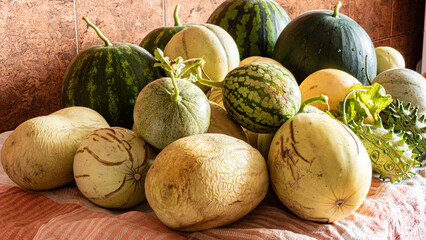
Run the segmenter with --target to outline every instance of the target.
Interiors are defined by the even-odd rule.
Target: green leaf
[[[357,97],[361,103],[363,103],[373,117],[375,121],[377,121],[379,117],[379,112],[386,108],[393,100],[391,95],[387,94],[386,93],[384,88],[379,84],[376,83],[372,86],[363,86],[356,84],[354,84],[354,89],[365,89],[368,91],[366,92],[356,92]]]
[[[163,68],[170,77],[173,73],[173,77],[182,79],[193,83],[197,81],[197,76],[191,73],[187,74],[187,77],[182,77],[184,72],[188,72],[192,68],[198,68],[206,62],[201,58],[185,60],[180,56],[170,62],[169,57],[165,57],[163,51],[158,48],[154,51],[154,56],[157,61],[154,65],[154,67],[159,67]]]
[[[181,57],[179,57],[174,60],[170,62],[171,68],[175,75],[175,76],[179,76],[182,71],[185,67],[185,64],[181,62],[184,62],[184,59]]]
[[[345,109],[346,117],[346,122],[350,122],[352,120],[356,122],[357,122],[364,119],[368,116],[364,109],[361,106],[360,102],[353,98],[348,98],[346,101],[346,111]],[[334,117],[342,122],[344,122],[343,117],[343,112],[344,114],[343,107],[343,101],[338,104],[338,110],[334,110],[330,111],[331,113]]]
[[[380,84],[375,83],[374,85],[370,86],[366,86],[355,84],[352,91],[345,97],[345,101],[341,101],[338,105],[338,110],[330,111],[328,115],[331,115],[338,120],[346,124],[351,121],[359,122],[368,117],[367,113],[362,106],[363,104],[365,107],[373,117],[376,122],[379,118],[379,113],[387,106],[392,102],[392,96],[388,95]],[[345,109],[342,108],[345,104]]]
[[[154,57],[158,62],[154,64],[154,67],[159,67],[163,68],[166,72],[171,73],[173,72],[171,67],[170,64],[169,58],[164,56],[163,51],[159,48],[157,48],[154,52]]]
[[[187,76],[186,80],[192,83],[194,83],[198,81],[198,80],[197,76],[191,73],[190,73],[188,77]]]

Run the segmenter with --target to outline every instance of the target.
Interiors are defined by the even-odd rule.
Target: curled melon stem
[[[211,80],[205,72],[203,68],[203,66],[199,66],[201,67],[197,68],[197,78],[198,82],[202,84],[203,85],[211,87],[222,88],[222,81],[220,82],[215,81]],[[203,78],[204,75],[207,79]]]
[[[181,5],[177,4],[174,11],[174,18],[175,26],[181,26],[181,23],[178,17],[178,11],[179,13],[180,6]]]
[[[340,0],[334,8],[334,12],[332,16],[335,18],[339,18],[339,10],[342,4]]]
[[[365,57],[365,70],[366,78],[370,85],[372,85],[372,82],[368,74],[368,68],[367,64],[368,66],[367,62],[368,56],[367,54]]]
[[[300,113],[303,112],[305,107],[310,104],[318,101],[322,103],[327,105],[329,109],[328,101],[328,97],[324,95],[320,95],[320,96],[313,97],[308,99],[301,103],[301,105],[298,112]]]
[[[351,91],[345,96],[343,103],[343,122],[345,125],[349,125],[348,124],[346,116],[346,104],[347,100],[351,94],[356,94],[354,93],[362,91],[364,92],[368,92],[368,90],[364,89],[355,89]],[[354,97],[356,97],[355,95]]]
[[[185,60],[180,64],[187,64],[189,63],[191,65],[186,66],[177,77],[180,78],[188,71],[193,68],[196,67],[201,67],[205,64],[205,60],[202,58],[195,58],[191,59]]]
[[[112,46],[112,43],[102,34],[98,28],[85,17],[83,17],[83,19],[90,27],[94,29],[99,37],[105,42],[105,46]]]

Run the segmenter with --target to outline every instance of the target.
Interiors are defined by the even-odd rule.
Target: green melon
[[[381,85],[386,91],[386,93],[391,95],[394,99],[398,99],[406,103],[410,103],[414,107],[418,108],[419,117],[426,114],[426,79],[420,74],[413,70],[405,68],[396,68],[394,69],[390,69],[380,73],[373,79],[372,83],[377,83]]]
[[[241,60],[250,56],[258,56],[271,57],[272,55],[275,43],[278,37],[286,25],[290,22],[290,18],[284,9],[276,2],[272,0],[227,0],[220,5],[210,16],[207,22],[221,27],[227,31],[234,39],[238,47]]]
[[[136,128],[143,139],[158,149],[163,149],[168,145],[178,139],[192,135],[206,133],[210,125],[211,111],[209,102],[207,98],[200,88],[188,81],[178,78],[174,79],[175,85],[171,78],[160,78],[149,84],[140,92],[135,105],[133,114]],[[180,89],[177,99],[175,97],[175,87]]]
[[[136,99],[143,87],[154,80],[164,76],[164,72],[161,69],[154,67],[155,61],[154,57],[144,49],[136,45],[128,43],[112,43],[100,33],[98,29],[86,19],[91,28],[92,26],[106,45],[101,45],[93,46],[79,53],[72,61],[66,70],[62,84],[62,91],[61,95],[63,107],[76,106],[82,106],[91,108],[101,114],[111,126],[118,126],[131,129],[133,122],[133,110]]]

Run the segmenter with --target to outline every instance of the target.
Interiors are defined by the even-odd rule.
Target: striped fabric
[[[366,199],[358,210],[346,218],[335,223],[329,224],[316,223],[303,220],[290,213],[279,201],[271,191],[262,203],[245,217],[227,226],[198,232],[188,233],[178,232],[168,228],[159,221],[146,202],[134,208],[124,211],[112,211],[100,208],[92,204],[81,195],[75,185],[49,191],[29,191],[21,189],[8,179],[0,165],[0,239],[14,240],[37,239],[177,239],[296,239],[405,239],[425,239],[424,232],[426,221],[426,177],[425,168],[417,168],[417,174],[413,179],[402,184],[392,184],[373,179],[369,193]],[[0,133],[0,148],[3,141]]]

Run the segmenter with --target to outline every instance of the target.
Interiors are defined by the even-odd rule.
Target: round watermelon
[[[112,43],[100,33],[98,29],[86,19],[85,19],[91,27],[95,29],[99,36],[106,44],[93,46],[79,53],[71,62],[67,68],[63,79],[61,96],[63,107],[76,106],[81,106],[88,107],[98,112],[106,119],[110,126],[118,126],[131,129],[133,122],[133,111],[135,102],[139,93],[145,85],[165,75],[160,68],[154,67],[155,61],[154,57],[146,50],[136,45],[128,43]]]
[[[273,52],[275,43],[281,32],[290,21],[288,14],[278,3],[272,0],[227,0],[220,5],[210,16],[206,23],[218,25],[227,31],[234,39],[238,47],[241,60],[250,56],[256,56],[271,57]]]
[[[230,116],[243,127],[255,133],[270,133],[278,130],[281,125],[296,114],[299,110],[301,103],[301,95],[297,83],[290,74],[274,64],[263,62],[253,62],[237,67],[229,72],[222,83],[222,93],[223,103]]]
[[[352,75],[365,85],[370,85],[366,75],[366,65],[369,79],[374,79],[377,71],[377,61],[374,46],[369,36],[359,24],[347,16],[338,12],[340,4],[335,7],[335,11],[327,10],[313,10],[305,13],[292,20],[285,28],[280,35],[275,45],[272,58],[276,60],[291,71],[299,84],[308,76],[312,73],[322,69],[326,69],[330,68],[342,70]]]

